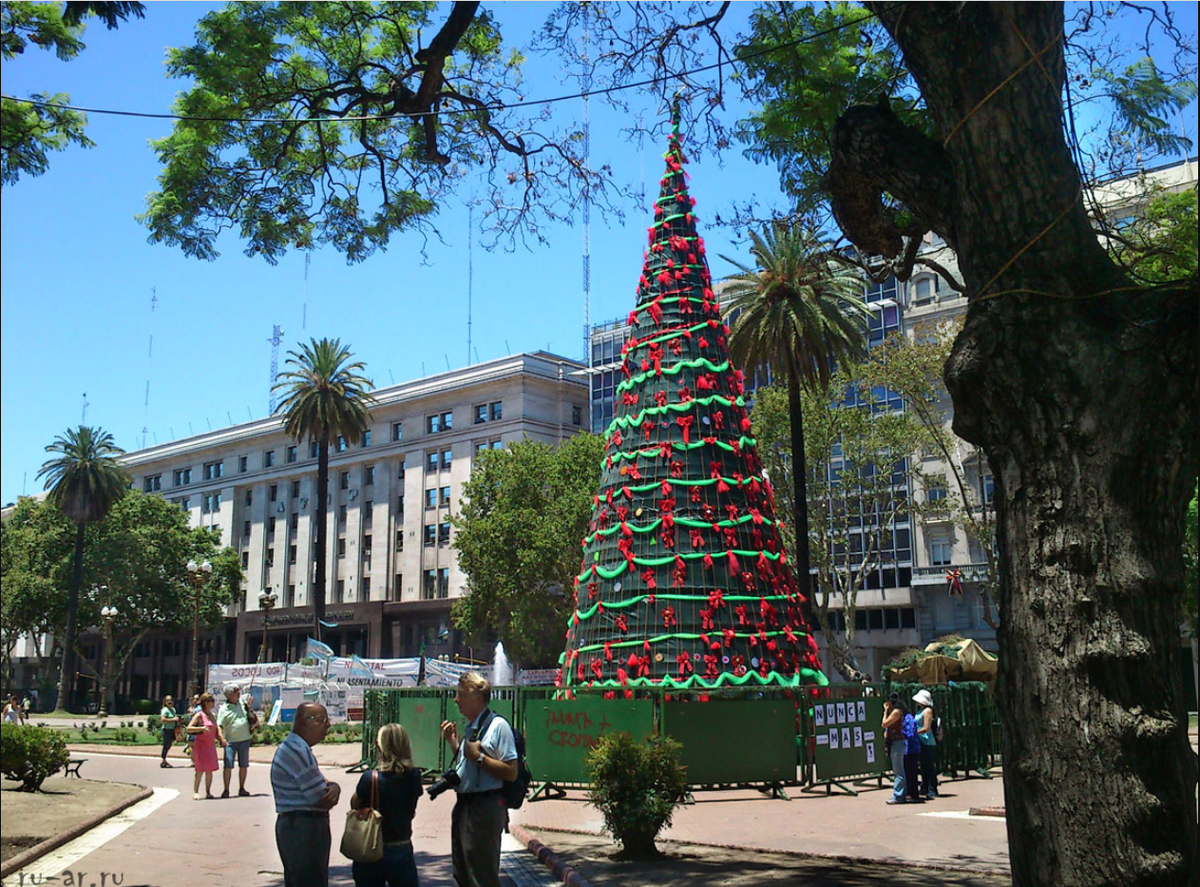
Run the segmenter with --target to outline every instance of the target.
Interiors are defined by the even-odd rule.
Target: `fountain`
[[[513,685],[513,672],[511,663],[506,655],[503,643],[498,641],[494,650],[492,682],[495,687],[507,687]]]

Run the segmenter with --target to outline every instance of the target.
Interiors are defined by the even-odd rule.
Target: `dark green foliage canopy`
[[[301,344],[299,351],[289,351],[286,365],[293,368],[280,373],[274,390],[285,392],[275,411],[284,415],[286,434],[297,440],[310,439],[318,442],[342,436],[350,443],[357,443],[368,426],[369,416],[368,405],[375,401],[370,392],[373,382],[360,374],[366,367],[361,361],[354,361],[349,347],[341,345],[340,339],[324,338]]]
[[[74,524],[85,524],[102,519],[116,502],[125,495],[130,483],[128,474],[119,464],[118,459],[125,451],[116,445],[111,434],[100,429],[82,425],[76,429],[70,429],[45,448],[46,452],[59,454],[58,458],[46,461],[38,472],[37,479],[44,479],[51,499]]]

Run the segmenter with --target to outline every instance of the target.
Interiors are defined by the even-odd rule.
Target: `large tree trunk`
[[[315,514],[316,525],[315,559],[315,569],[311,594],[314,617],[313,637],[318,640],[322,639],[322,621],[325,617],[326,572],[327,556],[327,529],[329,465],[329,452],[330,438],[327,431],[318,442],[318,483]]]
[[[75,658],[74,649],[77,631],[77,616],[85,540],[85,524],[81,521],[77,526],[71,585],[69,591],[68,607],[59,684],[56,711],[63,712],[69,711],[72,701],[71,697],[75,681]]]
[[[795,568],[796,576],[804,602],[805,615],[809,625],[815,625],[812,608],[811,567],[808,513],[806,452],[805,454],[802,401],[798,373],[794,369],[789,373],[788,388],[792,458],[792,469],[794,493],[794,511],[797,557]]]
[[[894,256],[900,234],[879,201],[881,189],[895,195],[955,248],[971,300],[965,326],[946,369],[958,434],[985,448],[997,483],[1001,657],[998,699],[1004,727],[1004,773],[1010,855],[1016,885],[1197,885],[1196,757],[1189,747],[1178,660],[1184,515],[1197,473],[1197,302],[1194,288],[1152,289],[1127,278],[1107,257],[1088,222],[1076,168],[1062,134],[1063,12],[1060,4],[869,4],[899,44],[927,102],[936,139],[906,128],[884,107],[853,107],[839,121],[829,185],[842,229],[867,251]]]

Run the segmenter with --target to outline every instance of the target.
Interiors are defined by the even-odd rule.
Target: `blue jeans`
[[[929,797],[938,797],[938,788],[936,758],[936,746],[929,746],[922,743],[920,755],[921,784],[919,793]]]
[[[906,802],[907,784],[905,770],[905,740],[901,738],[893,741],[890,753],[890,758],[894,775],[893,799],[898,802]]]
[[[353,862],[352,873],[356,887],[419,887],[418,873],[415,863],[413,847],[411,842],[401,845],[385,843],[383,858],[375,863]]]

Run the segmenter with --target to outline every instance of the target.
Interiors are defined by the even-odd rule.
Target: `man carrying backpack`
[[[441,726],[442,735],[455,755],[454,769],[460,780],[455,788],[457,799],[452,815],[452,862],[456,887],[499,887],[501,840],[507,824],[507,806],[504,795],[504,783],[517,780],[519,775],[518,754],[512,727],[505,719],[489,711],[491,685],[483,676],[475,672],[467,672],[460,677],[454,698],[460,712],[468,721],[466,738],[460,742],[456,722],[447,719]]]

